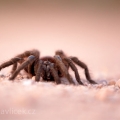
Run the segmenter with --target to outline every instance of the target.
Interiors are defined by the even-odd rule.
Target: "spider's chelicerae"
[[[15,78],[23,68],[29,75],[34,76],[35,76],[35,81],[39,81],[41,76],[45,81],[54,81],[58,84],[62,83],[61,82],[60,78],[62,77],[66,77],[71,84],[75,84],[71,76],[68,71],[70,67],[73,71],[74,71],[76,79],[79,84],[83,85],[83,83],[82,83],[77,69],[75,65],[76,64],[81,67],[85,70],[85,74],[86,78],[90,83],[95,84],[96,82],[91,79],[87,65],[81,61],[76,57],[67,57],[63,51],[59,50],[55,52],[55,57],[47,56],[40,58],[40,52],[37,50],[29,50],[31,51],[26,51],[23,53],[18,55],[6,62],[0,65],[0,70],[13,64],[11,74],[12,72],[11,78],[10,76],[9,80],[14,80]],[[18,63],[20,64],[18,67]]]

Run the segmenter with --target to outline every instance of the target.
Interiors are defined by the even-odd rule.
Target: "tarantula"
[[[82,83],[77,69],[74,63],[81,67],[85,70],[85,75],[88,81],[93,84],[96,84],[96,82],[91,79],[87,65],[81,61],[76,57],[67,57],[65,53],[63,51],[59,50],[55,52],[55,57],[47,56],[40,58],[40,52],[37,50],[29,50],[31,51],[26,51],[21,54],[18,55],[6,62],[0,65],[0,70],[3,68],[7,67],[11,65],[13,65],[12,68],[11,74],[12,72],[12,74],[9,80],[14,80],[15,78],[23,68],[29,75],[34,76],[35,76],[35,81],[40,81],[40,77],[41,77],[46,81],[54,81],[57,83],[55,84],[60,84],[61,82],[60,78],[62,77],[66,77],[71,84],[75,84],[71,76],[68,71],[70,67],[73,71],[74,71],[76,79],[79,84],[83,85],[83,83]],[[18,67],[18,63],[20,64]]]

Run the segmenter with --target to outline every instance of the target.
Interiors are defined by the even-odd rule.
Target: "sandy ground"
[[[9,2],[6,0],[4,1],[0,1],[0,64],[8,60],[13,57],[19,53],[26,51],[24,50],[36,49],[40,50],[42,56],[49,55],[53,56],[55,51],[56,50],[61,49],[65,51],[68,56],[77,56],[81,60],[85,62],[89,67],[92,78],[98,82],[98,85],[93,85],[87,84],[87,86],[74,85],[56,85],[55,83],[51,83],[41,82],[37,83],[32,79],[25,79],[21,80],[20,76],[18,76],[19,81],[11,82],[8,79],[10,71],[10,67],[3,69],[0,73],[0,119],[4,120],[11,119],[9,120],[20,119],[27,119],[31,120],[35,119],[48,120],[89,120],[118,120],[120,117],[120,79],[120,56],[119,52],[120,48],[120,10],[119,3],[113,2],[104,2],[97,4],[96,2],[93,4],[80,3],[76,0],[74,0],[75,2],[70,1],[70,3],[64,2],[43,2],[42,0],[36,2],[30,1]],[[82,79],[84,80],[85,78],[83,70],[78,67],[79,72]],[[71,70],[70,72],[74,79],[74,74]]]
[[[102,82],[96,85],[92,85],[88,84],[87,86],[83,86],[77,85],[76,86],[70,85],[60,84],[62,85],[57,85],[54,83],[50,83],[42,82],[36,83],[33,79],[29,79],[23,78],[25,79],[12,82],[8,81],[8,77],[7,77],[2,74],[1,73],[0,82],[0,101],[1,99],[0,107],[0,115],[1,119],[12,119],[10,120],[17,119],[38,119],[49,120],[47,119],[54,120],[67,120],[65,119],[74,120],[72,119],[78,120],[82,119],[86,120],[90,119],[91,120],[95,119],[98,120],[107,119],[111,120],[116,119],[114,120],[119,120],[120,116],[119,114],[120,110],[119,104],[120,102],[120,80],[116,81],[112,81],[108,83],[106,81],[102,81]],[[20,79],[19,75],[16,79]],[[65,80],[63,80],[63,83],[65,83]]]

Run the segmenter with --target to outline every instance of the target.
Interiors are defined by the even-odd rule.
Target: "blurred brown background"
[[[48,55],[54,55],[54,50],[60,49],[64,50],[68,55],[77,56],[88,65],[90,69],[92,74],[95,78],[99,76],[108,77],[116,77],[120,75],[120,51],[119,53],[120,47],[120,0],[0,0],[0,60],[0,64],[4,61],[9,59],[15,55],[26,50],[33,49],[33,48],[41,50],[41,56]]]

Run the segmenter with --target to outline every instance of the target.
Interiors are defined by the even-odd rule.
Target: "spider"
[[[57,83],[55,84],[60,84],[61,82],[60,78],[63,77],[67,78],[70,83],[71,84],[75,84],[71,76],[68,71],[70,67],[73,70],[77,81],[79,84],[83,85],[83,83],[82,83],[77,69],[75,65],[76,64],[81,67],[85,70],[85,74],[86,78],[90,83],[95,84],[97,83],[91,79],[87,65],[81,61],[76,57],[67,57],[65,53],[61,50],[56,51],[54,57],[48,56],[47,56],[40,58],[40,53],[38,50],[34,49],[35,50],[26,51],[21,54],[19,54],[13,58],[6,62],[0,65],[0,70],[13,64],[11,72],[12,74],[9,78],[9,80],[14,80],[21,70],[24,69],[31,77],[34,76],[35,76],[35,81],[40,81],[41,76],[45,81],[54,81]],[[18,67],[18,63],[20,64]]]

